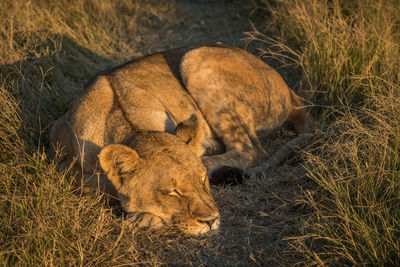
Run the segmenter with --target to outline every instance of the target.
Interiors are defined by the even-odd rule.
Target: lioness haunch
[[[312,120],[298,97],[286,84],[278,73],[258,58],[241,49],[221,44],[177,49],[151,55],[131,61],[123,65],[97,75],[87,86],[82,96],[76,100],[67,113],[56,121],[50,131],[51,148],[48,156],[59,159],[58,167],[62,170],[70,169],[70,173],[82,178],[83,186],[99,189],[118,198],[124,210],[142,227],[158,228],[164,224],[176,226],[186,233],[197,235],[219,228],[220,221],[218,209],[210,192],[209,180],[215,183],[234,178],[240,179],[242,170],[258,170],[268,157],[257,136],[261,132],[270,132],[288,120],[301,135],[311,128]],[[278,151],[273,160],[267,161],[267,165],[276,164],[286,154]]]

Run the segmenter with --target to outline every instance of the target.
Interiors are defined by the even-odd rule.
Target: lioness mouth
[[[150,213],[136,212],[130,212],[124,217],[128,220],[133,224],[134,224],[142,228],[156,229],[159,228],[164,225],[170,225],[170,221],[167,219]]]

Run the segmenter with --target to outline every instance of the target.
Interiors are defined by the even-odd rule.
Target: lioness
[[[79,172],[84,186],[96,188],[119,198],[123,208],[140,226],[156,228],[164,224],[174,225],[189,234],[197,235],[220,228],[219,212],[210,191],[209,180],[215,182],[234,177],[239,179],[242,171],[261,163],[268,157],[258,138],[257,133],[271,131],[289,120],[297,132],[303,133],[310,128],[312,120],[299,98],[286,84],[278,73],[260,59],[241,49],[222,44],[211,45],[176,49],[143,57],[97,75],[87,86],[82,96],[76,100],[67,113],[56,121],[50,130],[51,157],[59,156],[59,169],[68,169],[75,174]]]

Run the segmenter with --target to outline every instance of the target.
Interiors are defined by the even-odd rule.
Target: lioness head
[[[141,227],[158,228],[164,224],[176,226],[187,234],[197,235],[218,229],[220,221],[219,213],[214,200],[210,193],[210,188],[206,170],[200,159],[192,153],[190,142],[194,141],[197,129],[194,117],[178,126],[174,134],[159,132],[150,132],[138,133],[129,145],[109,145],[102,149],[99,155],[99,163],[117,190],[122,207],[135,222]]]

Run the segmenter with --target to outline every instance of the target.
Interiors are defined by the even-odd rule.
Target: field
[[[201,1],[182,0],[164,1],[59,0],[15,1],[0,0],[0,264],[5,265],[107,266],[154,265],[219,265],[226,266],[271,265],[363,265],[400,266],[400,85],[400,0],[330,1],[319,0]],[[138,230],[125,221],[118,206],[109,205],[101,194],[80,194],[65,174],[56,172],[54,163],[47,160],[48,130],[52,123],[67,110],[86,82],[99,71],[149,53],[196,43],[206,43],[219,41],[245,48],[261,57],[278,69],[289,85],[304,98],[320,128],[316,135],[281,166],[256,177],[249,177],[243,185],[213,187],[212,191],[221,212],[222,223],[220,232],[200,237],[190,237],[169,228],[156,232]],[[284,127],[264,142],[270,152],[295,136],[290,127]]]

